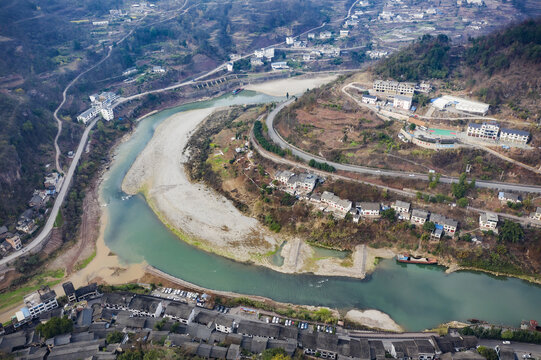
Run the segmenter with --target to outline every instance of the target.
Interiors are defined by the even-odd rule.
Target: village
[[[446,335],[433,332],[396,334],[390,333],[369,333],[346,328],[344,320],[321,321],[301,320],[246,306],[223,306],[208,294],[167,287],[156,287],[146,284],[132,285],[138,292],[122,291],[103,291],[95,282],[76,289],[70,281],[62,285],[65,295],[58,299],[54,290],[45,287],[25,297],[25,307],[18,311],[9,325],[0,329],[0,351],[27,359],[59,359],[66,360],[83,358],[104,359],[115,359],[117,355],[131,350],[135,344],[149,344],[171,348],[180,348],[188,355],[206,358],[237,360],[251,354],[260,354],[269,349],[283,349],[287,355],[292,356],[298,352],[306,356],[326,359],[371,360],[383,360],[389,358],[400,360],[465,360],[480,360],[485,359],[474,350],[484,341],[470,335],[462,335],[459,330],[450,327]],[[505,342],[495,347],[499,360],[512,360],[522,355],[524,359],[532,357],[532,353],[514,349]],[[38,331],[39,326],[47,325],[53,318],[63,318],[70,330],[45,336]],[[535,329],[538,323],[534,321],[523,321],[521,329]],[[506,328],[501,330],[516,331],[520,329]]]
[[[30,241],[32,236],[44,222],[48,215],[52,203],[63,182],[63,176],[57,172],[53,171],[47,175],[44,180],[42,189],[35,189],[28,203],[28,208],[19,217],[16,223],[12,224],[7,224],[0,227],[0,255],[4,257],[15,251],[23,249],[26,242]]]

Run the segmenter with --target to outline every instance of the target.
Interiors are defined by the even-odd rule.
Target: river
[[[100,191],[101,200],[107,204],[106,210],[108,221],[105,231],[105,241],[108,247],[126,263],[137,263],[145,260],[148,264],[179,278],[206,288],[268,297],[277,301],[311,305],[319,305],[339,309],[376,309],[387,313],[406,330],[415,331],[433,327],[441,323],[453,320],[465,321],[469,318],[477,318],[498,324],[519,325],[521,320],[541,319],[541,287],[518,279],[492,276],[475,272],[459,272],[445,275],[444,268],[400,264],[390,260],[381,261],[375,272],[365,280],[336,277],[328,277],[303,274],[295,275],[279,273],[263,267],[238,263],[197,249],[182,242],[161,223],[146,203],[142,196],[127,197],[121,190],[121,183],[127,171],[153,135],[154,129],[165,119],[176,112],[212,106],[268,102],[279,99],[251,92],[244,92],[236,96],[228,95],[214,100],[185,105],[165,110],[143,119],[130,139],[119,146],[110,168],[105,174]]]

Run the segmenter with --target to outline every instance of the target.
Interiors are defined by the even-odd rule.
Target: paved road
[[[306,152],[286,142],[275,130],[273,125],[276,115],[285,107],[291,104],[296,99],[294,98],[280,104],[267,116],[266,123],[268,129],[268,133],[271,140],[284,149],[289,149],[292,154],[307,162],[313,159],[320,162],[324,161],[333,166],[338,170],[346,171],[365,175],[384,176],[407,178],[415,180],[429,181],[429,177],[427,174],[415,173],[409,173],[401,171],[378,169],[362,166],[346,164],[336,163]],[[541,193],[541,186],[527,185],[490,181],[476,180],[476,187],[498,190],[533,193]],[[449,184],[458,182],[458,178],[447,176],[441,176],[440,182]]]
[[[502,340],[495,340],[479,339],[479,345],[488,347],[493,348],[498,345],[501,346],[511,347],[517,354],[519,359],[522,359],[522,354],[527,354],[531,353],[534,357],[539,359],[541,356],[541,345],[535,344],[516,342],[511,341],[511,345],[503,345]]]
[[[70,186],[70,183],[73,177],[76,168],[77,168],[79,160],[86,145],[90,132],[100,118],[96,118],[87,126],[82,136],[78,147],[67,173],[65,176],[63,184],[57,196],[48,218],[40,233],[28,244],[21,250],[15,252],[0,260],[0,266],[2,266],[22,255],[30,252],[35,248],[41,245],[42,242],[48,238],[49,234],[52,229],[58,213],[62,205]]]

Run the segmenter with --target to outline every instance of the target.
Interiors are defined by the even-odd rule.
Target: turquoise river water
[[[107,205],[108,224],[105,233],[105,243],[126,263],[140,262],[144,260],[151,265],[174,276],[206,288],[265,296],[278,301],[301,304],[326,306],[339,309],[377,309],[389,314],[398,324],[411,331],[433,327],[441,323],[453,320],[465,321],[470,318],[476,318],[495,323],[518,325],[521,320],[541,319],[541,287],[513,278],[497,277],[475,272],[459,272],[445,275],[444,268],[400,264],[390,260],[381,261],[375,272],[365,280],[304,274],[295,275],[279,273],[263,267],[239,263],[199,250],[182,242],[160,222],[141,196],[126,197],[121,188],[122,180],[133,162],[151,138],[155,129],[164,119],[177,112],[212,106],[268,102],[279,99],[251,92],[244,92],[236,96],[229,95],[209,101],[196,103],[165,110],[143,119],[130,139],[119,146],[110,168],[105,175],[101,188],[101,197]]]

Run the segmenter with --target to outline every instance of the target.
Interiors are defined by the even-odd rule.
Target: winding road
[[[346,171],[365,175],[384,176],[406,178],[425,181],[429,181],[429,177],[427,174],[415,173],[411,173],[400,171],[384,169],[378,169],[362,166],[338,163],[327,160],[319,156],[314,155],[300,149],[286,142],[277,132],[274,127],[274,121],[276,116],[281,110],[295,101],[295,97],[278,105],[267,117],[266,124],[268,128],[268,133],[271,140],[283,149],[291,150],[292,155],[296,156],[306,162],[313,160],[320,162],[326,162],[334,167],[338,170]],[[475,185],[480,188],[486,188],[490,189],[531,193],[537,193],[541,194],[541,186],[517,184],[511,183],[476,180]],[[454,183],[458,183],[458,177],[441,176],[440,182],[449,184]]]

